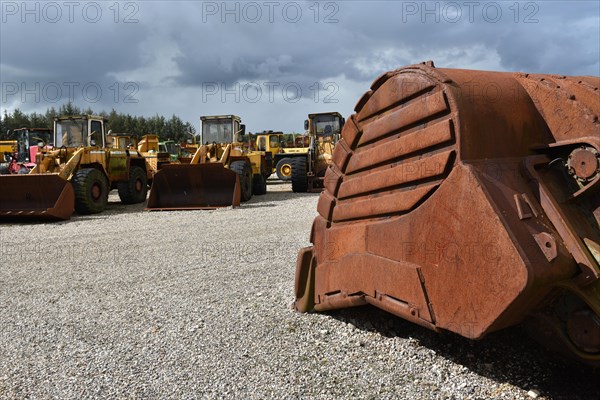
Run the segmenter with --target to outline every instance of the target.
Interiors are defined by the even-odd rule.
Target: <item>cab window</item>
[[[98,146],[102,147],[103,145],[102,134],[102,123],[99,121],[91,121],[91,126],[90,133],[91,131],[90,140],[90,145],[94,146]]]
[[[262,137],[259,137],[258,140],[257,147],[258,151],[266,151],[266,139],[263,135]]]

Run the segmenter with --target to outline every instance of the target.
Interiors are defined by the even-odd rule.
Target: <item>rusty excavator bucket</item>
[[[491,332],[522,322],[546,346],[595,366],[600,366],[600,83],[599,77],[580,77],[435,68],[430,62],[388,72],[376,79],[357,104],[343,131],[327,173],[310,237],[313,245],[299,251],[296,270],[295,307],[299,312],[320,311],[370,304],[435,331],[450,331],[475,340]]]
[[[75,196],[71,183],[62,178],[57,174],[29,174],[25,175],[6,175],[0,176],[0,220],[30,219],[69,220],[74,210]]]
[[[208,163],[204,164],[169,164],[162,167],[154,177],[146,210],[175,210],[212,209],[231,206],[236,207],[240,205],[240,186],[238,174],[226,168],[220,163]]]

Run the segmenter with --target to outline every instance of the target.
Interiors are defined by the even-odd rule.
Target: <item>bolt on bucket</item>
[[[74,211],[74,192],[70,183],[55,174],[30,174],[28,175],[8,175],[0,177],[0,220],[31,219],[68,220]]]
[[[154,177],[146,210],[175,210],[212,209],[231,206],[236,207],[240,205],[240,186],[238,174],[226,168],[221,163],[213,163],[209,164],[171,164],[163,166]]]

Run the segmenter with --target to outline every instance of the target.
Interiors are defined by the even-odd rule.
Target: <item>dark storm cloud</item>
[[[305,30],[302,26],[265,23],[244,28],[238,25],[218,24],[215,29],[200,27],[199,34],[182,37],[179,43],[182,54],[175,59],[182,73],[180,81],[186,84],[197,84],[213,80],[227,82],[248,79],[276,80],[284,78],[295,78],[303,76],[318,78],[337,75],[344,72],[343,58],[339,55],[345,51],[341,48],[350,40],[338,40],[330,35],[343,36],[343,31],[338,31],[334,25],[328,29],[318,26]]]
[[[85,7],[85,3],[71,2],[8,2],[2,1],[2,16],[0,56],[2,90],[2,108],[15,104],[26,111],[61,105],[69,99],[95,109],[110,108],[115,98],[123,98],[126,82],[121,82],[110,76],[111,72],[135,68],[143,61],[137,46],[147,38],[149,25],[139,22],[124,23],[122,14],[117,16],[110,8],[113,3],[92,2],[92,7]]]
[[[59,21],[49,22],[42,17],[39,22],[6,8],[6,4],[21,6],[22,2],[3,1],[0,37],[0,81],[30,84],[37,82],[59,82],[98,83],[104,90],[104,97],[90,106],[96,109],[130,106],[113,100],[115,83],[121,90],[128,81],[135,81],[144,100],[137,105],[136,113],[153,114],[163,105],[173,112],[191,113],[196,120],[199,106],[195,104],[202,95],[202,85],[215,84],[230,88],[237,84],[274,82],[280,85],[296,84],[303,88],[302,96],[308,98],[314,94],[309,88],[329,82],[339,83],[340,101],[346,105],[355,103],[359,88],[366,89],[375,77],[386,70],[431,59],[440,67],[477,68],[570,74],[600,75],[600,6],[597,1],[506,2],[342,1],[320,2],[235,2],[165,1],[80,3],[72,23],[64,13]],[[96,22],[80,12],[87,4],[98,4],[102,9],[102,17]],[[26,111],[48,105],[26,102],[17,105]],[[14,107],[17,102],[3,99],[1,108]],[[234,101],[233,106],[243,112],[243,104]],[[165,93],[177,94],[165,103]],[[213,100],[225,103],[221,97],[214,95]],[[209,102],[200,104],[205,109]]]
[[[2,23],[2,45],[0,49],[0,59],[3,65],[36,72],[46,76],[102,76],[109,70],[119,70],[133,67],[140,64],[137,46],[147,35],[148,26],[141,23],[114,23],[111,16],[107,16],[95,23],[90,23],[81,18],[74,18],[74,23],[69,23],[67,18],[54,23],[48,22],[42,17],[37,23],[33,16],[3,16],[7,21]],[[21,21],[25,17],[25,24]]]
[[[316,81],[339,75],[358,81],[370,80],[375,76],[373,71],[359,68],[356,61],[362,59],[373,65],[379,61],[400,65],[424,60],[423,55],[453,51],[458,57],[451,63],[461,66],[461,53],[465,62],[471,62],[467,53],[475,46],[485,48],[489,56],[496,53],[503,69],[550,71],[564,74],[579,73],[593,74],[598,68],[598,4],[591,2],[576,2],[577,7],[566,3],[527,2],[519,4],[504,2],[431,2],[423,6],[424,2],[338,2],[339,9],[335,16],[338,22],[328,24],[309,21],[290,23],[281,18],[272,22],[264,20],[251,24],[242,17],[236,23],[231,15],[210,15],[205,23],[197,23],[180,35],[178,42],[183,53],[175,60],[182,74],[178,79],[181,84],[194,85],[216,81],[228,84],[240,80],[293,80]],[[394,49],[399,50],[399,54],[389,56],[383,61],[385,52]],[[198,4],[194,15],[202,15],[202,4]],[[308,5],[300,3],[306,13]],[[563,57],[566,51],[571,57]]]
[[[570,75],[600,75],[600,3],[584,3],[587,7],[559,9],[556,4],[548,4],[548,10],[539,17],[540,22],[531,27],[519,25],[502,36],[495,46],[501,58],[502,66],[508,70],[518,70],[530,72],[551,73]]]

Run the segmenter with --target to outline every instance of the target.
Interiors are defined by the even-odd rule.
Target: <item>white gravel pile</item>
[[[515,328],[474,343],[451,334],[441,336],[370,307],[319,314],[297,314],[291,309],[296,251],[307,244],[318,194],[292,194],[289,185],[269,181],[269,194],[254,199],[240,208],[212,211],[144,212],[141,205],[123,206],[112,193],[108,212],[92,216],[74,216],[69,222],[46,224],[1,224],[0,234],[0,398],[184,398],[243,399],[527,399],[538,393],[539,398],[598,398],[598,374],[549,355]]]

